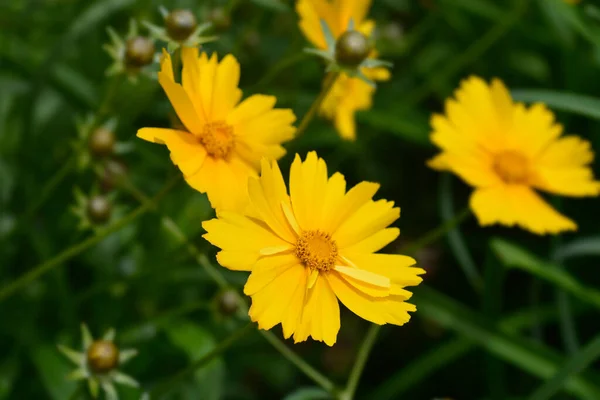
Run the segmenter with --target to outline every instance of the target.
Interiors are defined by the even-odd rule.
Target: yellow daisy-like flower
[[[338,173],[328,178],[325,161],[311,151],[303,163],[297,155],[291,167],[289,183],[289,195],[277,163],[263,160],[261,178],[251,178],[249,182],[250,205],[246,216],[233,212],[220,213],[219,218],[202,223],[207,232],[203,237],[222,250],[216,256],[221,265],[232,270],[252,271],[243,291],[253,299],[249,315],[263,329],[270,329],[281,322],[285,339],[293,334],[295,342],[305,341],[309,337],[333,345],[340,327],[340,314],[338,300],[357,315],[373,323],[403,325],[410,319],[409,312],[416,310],[415,306],[406,302],[412,295],[404,287],[417,285],[423,280],[418,276],[425,271],[413,266],[416,260],[404,255],[375,253],[398,237],[399,229],[387,227],[399,217],[400,210],[391,202],[371,199],[380,186],[376,183],[362,182],[347,192],[344,176]]]
[[[189,185],[201,192],[207,194],[213,208],[220,210],[242,210],[247,202],[247,182],[249,177],[256,176],[262,156],[277,160],[286,153],[281,143],[291,139],[295,131],[293,124],[296,118],[290,109],[273,109],[277,99],[273,96],[254,95],[241,102],[242,93],[238,86],[241,68],[234,56],[228,55],[219,62],[215,53],[210,58],[203,52],[199,57],[197,49],[183,47],[182,52],[182,84],[175,83],[170,55],[164,49],[158,79],[186,130],[155,128],[143,128],[138,131],[137,136],[145,140],[166,145],[170,151],[172,161],[179,167]]]
[[[556,211],[536,193],[535,189],[566,196],[596,196],[600,194],[600,182],[594,181],[593,173],[589,165],[593,159],[593,153],[588,142],[575,136],[562,137],[563,127],[555,122],[553,113],[542,104],[535,104],[529,108],[520,103],[514,103],[508,90],[500,80],[493,80],[490,86],[480,78],[472,77],[463,82],[455,94],[456,99],[449,99],[446,103],[446,115],[434,115],[431,122],[433,130],[431,141],[442,149],[442,153],[428,163],[434,169],[451,171],[476,188],[470,199],[470,205],[481,225],[500,224],[510,226],[517,225],[538,234],[553,233],[578,228],[574,222]]]
[[[333,35],[336,40],[346,31],[351,19],[356,29],[369,38],[375,27],[374,21],[365,19],[371,4],[371,0],[298,0],[296,9],[300,17],[299,26],[307,39],[316,47],[323,50],[328,49],[320,21],[324,20],[328,25]],[[356,136],[356,125],[354,117],[355,112],[370,109],[375,88],[357,77],[350,77],[342,72],[324,100],[320,110],[321,115],[334,121],[336,129],[344,139],[353,140]],[[376,68],[361,68],[362,73],[371,80],[385,81],[390,78],[389,70],[382,67]],[[368,58],[377,58],[377,51],[373,51]]]

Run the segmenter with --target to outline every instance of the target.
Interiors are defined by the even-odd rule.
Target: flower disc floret
[[[338,248],[336,242],[332,239],[330,235],[318,230],[312,230],[303,232],[296,243],[295,249],[295,253],[299,260],[308,268],[312,270],[317,270],[323,272],[327,272],[334,268],[338,254]]]

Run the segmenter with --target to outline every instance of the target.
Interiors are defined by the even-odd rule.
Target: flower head
[[[399,208],[395,208],[393,202],[371,200],[380,185],[364,181],[346,192],[346,181],[339,172],[328,178],[326,163],[311,151],[303,163],[297,155],[291,167],[288,192],[277,163],[263,160],[261,177],[249,180],[250,205],[246,216],[238,213],[221,213],[219,217],[203,224],[208,233],[203,237],[222,250],[216,256],[221,265],[232,270],[252,271],[243,291],[253,299],[249,315],[263,329],[270,329],[281,322],[286,339],[293,335],[295,342],[301,342],[309,337],[333,345],[340,327],[340,314],[338,300],[359,316],[374,323],[402,325],[410,319],[409,311],[415,311],[414,305],[405,302],[412,295],[404,287],[418,285],[421,281],[422,269],[413,267],[415,260],[405,255],[375,253],[398,237],[399,229],[387,227],[399,217]]]
[[[342,71],[323,102],[320,112],[325,117],[334,121],[337,130],[343,138],[353,140],[356,136],[356,129],[354,117],[355,112],[369,109],[372,105],[372,97],[375,91],[374,81],[384,81],[390,78],[389,70],[385,66],[389,64],[376,60],[377,51],[373,48],[366,58],[355,67],[344,66],[344,59],[356,58],[351,54],[342,55],[350,52],[350,47],[359,47],[358,32],[365,38],[371,38],[375,25],[374,21],[365,19],[371,4],[371,0],[298,0],[296,9],[300,17],[300,28],[308,40],[318,49],[316,53],[320,54],[331,62],[341,63],[336,69]]]
[[[114,383],[118,383],[138,388],[138,384],[134,379],[118,370],[119,367],[137,354],[137,351],[132,349],[119,349],[114,343],[115,331],[112,329],[107,332],[102,339],[96,340],[93,339],[86,325],[82,324],[81,328],[83,340],[82,352],[78,352],[61,345],[57,347],[68,359],[79,367],[69,375],[69,379],[78,380],[87,380],[90,393],[93,398],[97,398],[101,387],[104,390],[107,400],[117,400],[118,396]]]
[[[434,115],[432,119],[433,132],[430,139],[443,151],[428,164],[435,169],[451,171],[476,188],[469,203],[481,225],[500,224],[510,226],[517,225],[538,234],[553,233],[576,229],[575,223],[555,210],[536,193],[535,189],[566,196],[596,196],[600,194],[600,182],[594,181],[592,170],[589,166],[593,159],[593,153],[588,142],[574,136],[562,136],[562,126],[555,123],[553,113],[542,104],[535,104],[529,108],[520,103],[514,103],[507,89],[501,81],[493,80],[490,86],[480,78],[472,77],[463,82],[455,94],[455,99],[446,100],[446,115]]]
[[[148,22],[144,20],[144,25],[148,28],[152,36],[157,39],[166,42],[169,51],[173,51],[178,48],[189,47],[195,47],[218,39],[214,36],[205,36],[205,33],[213,26],[210,22],[199,24],[194,14],[189,9],[177,9],[170,11],[161,6],[159,9],[164,20],[165,26],[161,27]]]
[[[150,68],[155,59],[155,51],[153,39],[138,35],[138,27],[135,20],[130,20],[129,28],[126,36],[122,38],[110,27],[106,28],[111,41],[110,43],[103,46],[104,50],[113,58],[113,63],[107,70],[105,74],[109,76],[121,74],[126,74],[130,80],[135,83],[139,74],[149,75]]]
[[[197,48],[182,48],[183,65],[182,84],[175,84],[170,55],[164,51],[159,74],[159,81],[186,130],[151,128],[140,129],[137,134],[142,139],[167,145],[171,153],[171,159],[180,168],[186,180],[194,189],[207,194],[214,209],[242,209],[247,201],[247,177],[256,176],[262,156],[278,160],[286,152],[281,143],[293,138],[295,116],[290,109],[273,109],[276,101],[274,96],[254,95],[241,102],[242,93],[238,86],[240,67],[234,56],[228,55],[219,62],[215,53],[209,58],[204,52],[199,57]]]

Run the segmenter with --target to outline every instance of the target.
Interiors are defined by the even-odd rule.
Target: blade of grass
[[[438,323],[475,342],[490,353],[522,370],[542,379],[547,379],[554,375],[564,363],[563,359],[546,347],[532,343],[518,336],[501,332],[499,328],[477,314],[444,295],[428,287],[420,287],[415,292],[414,300],[421,315],[431,318]],[[586,399],[600,399],[600,387],[595,384],[598,380],[580,376],[572,376],[565,383],[565,389],[570,393]]]
[[[594,361],[600,357],[600,335],[597,335],[590,343],[573,355],[555,375],[535,391],[529,400],[545,400],[553,398],[558,393],[560,389],[564,387],[569,380],[585,369]]]
[[[518,268],[546,281],[560,288],[573,296],[600,309],[600,291],[582,284],[565,271],[548,262],[544,262],[529,252],[516,245],[502,239],[496,238],[491,241],[491,247],[498,257],[507,267]]]
[[[465,337],[459,337],[448,340],[444,343],[432,349],[412,362],[388,379],[372,392],[372,398],[380,400],[390,400],[398,398],[411,388],[417,386],[437,371],[446,367],[460,358],[477,349],[478,343],[470,340]],[[537,317],[543,323],[555,322],[558,317],[557,311],[554,305],[543,306],[519,311],[503,318],[499,325],[502,332],[509,333],[515,333],[531,326],[534,322],[533,316]],[[579,308],[574,312],[581,312],[584,308]]]
[[[472,258],[460,229],[456,228],[451,230],[447,233],[448,243],[454,256],[470,284],[479,293],[483,286],[483,280]],[[452,220],[455,216],[452,194],[452,181],[453,177],[447,173],[440,178],[439,199],[439,207],[441,216],[444,222]]]
[[[518,89],[512,91],[511,94],[516,101],[527,102],[538,102],[546,104],[549,107],[556,110],[568,112],[598,120],[600,120],[600,99],[594,97],[572,93],[541,89]]]

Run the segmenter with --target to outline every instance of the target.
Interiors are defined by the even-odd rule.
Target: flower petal
[[[508,226],[517,225],[538,234],[553,233],[569,230],[574,230],[578,227],[573,221],[560,214],[549,205],[532,190],[526,186],[518,185],[504,185],[476,190],[471,196],[470,205],[481,225],[489,225],[497,223]]]
[[[307,292],[303,311],[301,321],[294,334],[294,342],[297,343],[307,340],[309,336],[315,340],[322,341],[331,346],[336,343],[337,334],[340,328],[340,316],[339,303],[328,282],[326,277],[322,274],[318,274],[315,282],[312,288]]]

